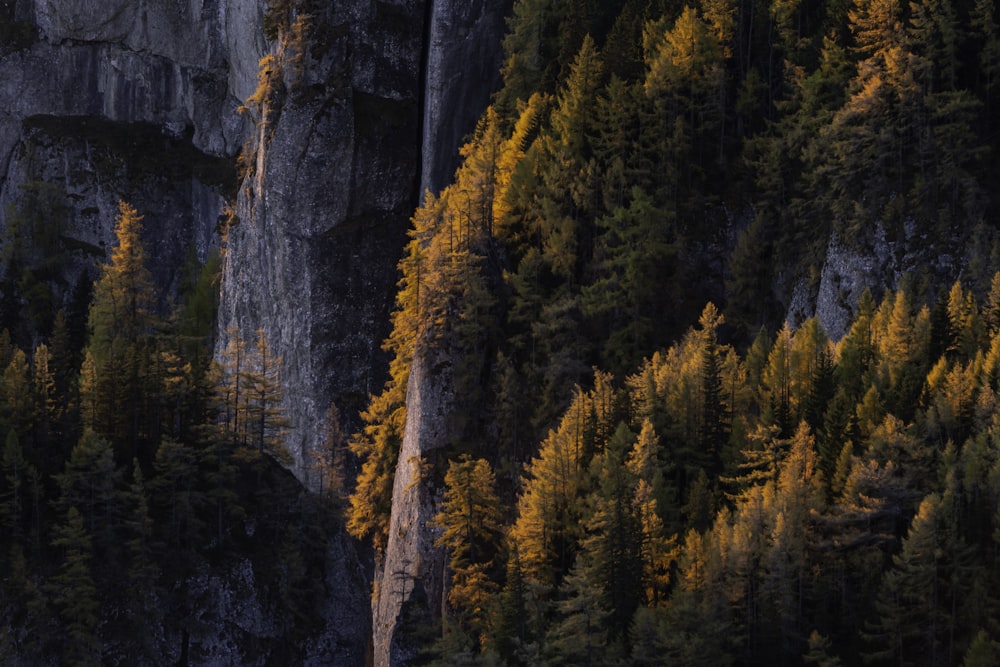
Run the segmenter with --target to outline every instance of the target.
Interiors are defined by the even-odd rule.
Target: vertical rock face
[[[333,401],[344,415],[356,415],[388,375],[381,343],[388,333],[399,259],[412,213],[424,188],[439,189],[457,164],[457,148],[472,129],[497,84],[503,25],[513,0],[372,0],[314,4],[305,47],[285,65],[263,118],[235,112],[257,90],[259,59],[277,46],[262,37],[267,0],[12,0],[0,3],[0,21],[25,21],[35,27],[16,43],[0,44],[0,227],[8,205],[20,206],[28,183],[54,182],[67,215],[59,234],[75,255],[61,279],[67,286],[92,274],[111,246],[117,198],[125,197],[143,213],[153,272],[161,286],[170,286],[191,244],[203,255],[213,243],[233,175],[225,172],[241,149],[255,150],[255,165],[238,189],[235,219],[229,230],[220,307],[220,346],[230,330],[249,338],[262,329],[275,352],[284,358],[285,409],[289,416],[293,472],[309,486],[311,454],[322,439],[322,416]],[[405,480],[412,469],[402,464],[393,526],[411,525],[410,540],[395,541],[386,568],[402,567],[410,590],[398,601],[409,600],[418,581],[428,599],[440,600],[444,571],[440,555],[432,556],[426,525],[433,502]],[[436,422],[446,410],[446,381],[431,371],[417,369],[411,395],[430,409],[413,405],[405,463],[440,443]],[[378,602],[379,615],[390,628],[384,646],[394,645],[400,606],[387,598]]]
[[[274,82],[276,96],[258,126],[256,172],[245,180],[237,201],[238,222],[230,229],[223,281],[220,330],[250,338],[260,328],[283,363],[286,411],[291,421],[288,445],[295,460],[292,468],[304,483],[310,484],[310,457],[322,436],[322,418],[332,400],[343,414],[355,413],[382,381],[380,343],[385,337],[396,277],[395,268],[412,210],[418,177],[422,3],[394,4],[378,2],[329,5],[311,18],[310,47],[298,69],[282,62],[282,80]]]
[[[223,192],[233,184],[231,161],[246,131],[246,122],[234,113],[239,97],[256,80],[229,66],[229,56],[244,57],[248,51],[264,49],[258,19],[245,21],[245,3],[192,0],[186,4],[39,0],[3,4],[0,21],[24,21],[32,26],[23,42],[0,44],[0,178],[0,227],[7,227],[7,211],[20,207],[33,184],[45,183],[60,209],[59,249],[70,258],[53,284],[56,299],[67,300],[73,282],[88,280],[111,246],[117,199],[126,198],[145,215],[152,270],[166,292],[170,290],[191,246],[203,257],[215,240],[215,228],[224,203]]]
[[[458,165],[457,149],[463,142],[463,138],[473,129],[470,121],[474,122],[491,94],[498,86],[502,52],[499,41],[505,30],[504,21],[512,6],[514,0],[434,0],[429,13],[423,133],[423,160],[421,178],[421,194],[426,190],[436,193],[443,188]],[[478,110],[474,117],[455,110]]]
[[[264,110],[258,131],[256,173],[245,181],[237,201],[238,223],[230,230],[224,278],[220,328],[247,337],[262,329],[276,353],[283,357],[286,408],[291,420],[289,445],[295,460],[294,471],[307,485],[312,483],[311,458],[322,440],[322,418],[333,401],[343,415],[357,414],[385,379],[387,362],[379,346],[387,334],[397,274],[395,269],[419,192],[440,189],[456,165],[461,139],[472,130],[498,80],[501,36],[511,0],[400,0],[395,2],[337,3],[315,11],[310,18],[310,46],[298,66],[278,50],[282,74],[271,92],[275,107]],[[434,548],[427,522],[434,512],[433,499],[418,477],[421,453],[444,443],[450,380],[421,359],[411,373],[406,435],[395,481],[391,535],[374,604],[375,664],[404,664],[410,651],[399,631],[401,615],[412,612],[429,624],[428,609],[440,608],[444,574],[443,554]]]
[[[421,469],[425,454],[448,443],[449,437],[448,421],[454,402],[453,379],[449,362],[443,355],[437,360],[434,354],[422,350],[414,355],[407,390],[407,419],[393,486],[393,501],[386,552],[373,609],[374,655],[376,665],[401,665],[414,656],[416,647],[406,634],[435,626],[435,620],[439,620],[446,575],[445,554],[433,544],[438,533],[427,524],[436,513],[436,498]]]
[[[261,111],[265,120],[258,129],[256,173],[244,182],[237,205],[238,223],[230,230],[224,278],[220,329],[251,337],[259,327],[283,360],[286,408],[291,419],[290,440],[295,472],[307,485],[313,483],[310,461],[322,439],[322,418],[332,400],[343,415],[356,414],[385,379],[387,363],[379,346],[387,334],[397,274],[395,269],[418,195],[424,188],[439,189],[456,165],[461,138],[471,131],[497,82],[503,22],[511,0],[403,0],[399,2],[338,3],[314,13],[310,19],[310,47],[300,66],[285,66],[273,92],[276,108]],[[418,478],[421,453],[443,444],[450,380],[419,360],[411,374],[406,436],[394,486],[392,531],[374,603],[375,664],[405,664],[410,649],[399,631],[401,614],[429,623],[428,610],[440,607],[444,576],[443,554],[434,548],[427,522],[434,512],[433,498]]]
[[[380,345],[386,336],[397,276],[395,268],[421,187],[439,187],[455,166],[460,139],[472,129],[497,82],[503,19],[511,1],[405,0],[397,2],[339,3],[316,10],[310,17],[309,47],[298,65],[285,62],[274,105],[258,129],[256,173],[245,182],[238,199],[238,223],[230,230],[223,286],[220,329],[251,337],[261,328],[283,363],[294,472],[307,484],[312,484],[310,462],[323,434],[322,418],[333,401],[342,415],[356,415],[371,393],[380,389],[388,366]]]

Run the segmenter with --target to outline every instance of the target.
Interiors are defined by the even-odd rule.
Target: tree
[[[709,25],[692,7],[686,7],[669,30],[662,21],[647,26],[644,41],[648,69],[645,84],[646,93],[658,106],[661,113],[665,112],[671,127],[667,136],[660,138],[672,143],[676,158],[688,157],[693,164],[679,175],[682,183],[693,183],[695,175],[708,158],[723,158],[722,131],[725,52],[717,34],[718,27],[725,33],[724,20],[717,25]],[[706,155],[707,148],[717,149]]]
[[[311,462],[311,470],[317,474],[318,494],[331,500],[334,506],[340,508],[347,497],[347,481],[346,472],[347,440],[342,429],[340,412],[335,403],[331,403],[324,416],[323,425],[323,436],[319,451],[313,452]]]
[[[263,329],[257,330],[253,348],[249,349],[239,330],[235,327],[227,330],[228,342],[221,356],[221,363],[215,376],[216,401],[220,408],[219,418],[224,435],[232,443],[235,453],[247,461],[259,461],[265,454],[282,463],[290,462],[290,453],[285,446],[284,437],[289,423],[283,409],[283,389],[280,375],[283,363],[282,357],[273,355]]]
[[[64,643],[64,664],[81,667],[95,667],[101,664],[98,628],[100,606],[97,589],[91,570],[93,555],[90,535],[85,526],[83,517],[73,506],[66,511],[64,522],[57,527],[52,544],[63,552],[63,558],[59,572],[52,578],[51,589],[52,600],[67,631]]]
[[[84,402],[95,407],[95,414],[90,424],[99,433],[112,439],[115,445],[129,447],[132,453],[126,460],[139,455],[141,460],[150,460],[152,452],[139,452],[139,442],[150,435],[151,422],[159,423],[159,416],[152,408],[152,399],[159,388],[154,386],[148,374],[155,299],[150,275],[145,263],[145,251],[141,238],[142,218],[134,208],[121,200],[115,223],[116,246],[112,249],[111,262],[103,266],[100,279],[96,282],[88,322],[90,333],[88,351],[92,358],[91,376],[84,385]]]
[[[30,429],[34,422],[34,407],[32,403],[32,390],[30,370],[27,357],[21,349],[15,349],[11,356],[10,361],[3,372],[3,411],[2,415],[10,426],[18,429],[20,435],[28,435]]]
[[[963,667],[988,667],[991,665],[995,665],[1000,658],[1000,645],[993,641],[985,630],[980,630],[976,635],[969,647],[965,655],[963,663]]]
[[[89,326],[91,331],[90,347],[95,356],[95,363],[100,367],[112,353],[112,345],[119,340],[126,344],[136,344],[142,335],[148,333],[151,322],[154,299],[151,277],[145,263],[145,249],[141,238],[143,217],[128,202],[120,201],[115,223],[116,246],[112,250],[111,261],[102,268],[101,278],[96,282]]]
[[[118,542],[114,535],[121,517],[119,510],[120,501],[119,488],[121,480],[121,472],[115,465],[113,449],[109,441],[88,430],[74,447],[62,473],[55,476],[61,493],[53,504],[59,515],[65,515],[72,508],[82,522],[88,534],[88,540],[94,540],[94,546],[103,553],[118,547]],[[115,564],[108,558],[103,558],[100,566],[110,568]]]
[[[29,491],[35,480],[36,474],[33,466],[26,461],[16,430],[12,429],[8,431],[2,454],[3,483],[0,487],[0,520],[14,543],[19,542],[23,539],[26,526],[27,512],[30,505]]]
[[[804,663],[808,665],[815,665],[818,667],[841,667],[841,660],[835,655],[831,655],[832,643],[828,638],[822,635],[814,629],[809,636],[808,644],[809,650],[803,657]]]
[[[36,438],[40,445],[48,445],[53,430],[58,426],[59,410],[56,382],[55,376],[51,368],[51,357],[48,347],[42,342],[36,347],[32,357],[32,395],[35,404],[33,412],[36,424]]]
[[[550,120],[551,131],[540,138],[545,151],[540,196],[541,214],[536,221],[544,258],[554,274],[571,285],[580,283],[582,267],[592,253],[593,233],[592,222],[599,205],[599,188],[593,163],[590,137],[594,136],[596,119],[591,110],[596,103],[603,77],[603,68],[593,39],[588,35],[583,41],[563,88],[559,93]]]
[[[626,371],[654,349],[658,333],[662,330],[670,292],[664,286],[669,284],[677,251],[672,241],[670,216],[655,206],[651,198],[639,188],[632,188],[627,207],[616,208],[610,215],[597,219],[599,233],[595,251],[595,280],[583,290],[585,315],[606,320],[609,331],[605,345],[604,356],[608,365],[619,372]]]
[[[585,571],[585,565],[579,560],[561,586],[562,599],[557,603],[559,619],[553,624],[546,637],[546,653],[549,657],[549,665],[576,665],[587,667],[604,664],[604,658],[607,647],[605,624],[608,614],[602,604],[600,587]]]
[[[939,605],[943,592],[938,576],[941,554],[940,545],[941,497],[932,493],[922,501],[899,554],[893,557],[893,568],[884,575],[876,603],[880,614],[878,623],[870,637],[873,644],[872,658],[893,658],[903,663],[923,658],[935,665],[942,649],[940,641],[947,622]]]
[[[771,348],[766,367],[762,374],[762,381],[767,390],[767,398],[771,416],[771,423],[778,427],[778,434],[787,437],[791,432],[793,415],[792,392],[793,383],[798,379],[792,376],[791,357],[793,332],[787,323],[779,332]]]
[[[171,561],[171,566],[183,570],[190,562],[201,541],[205,520],[202,509],[205,504],[205,499],[198,485],[198,453],[193,448],[165,437],[157,450],[154,465],[155,476],[151,479],[149,485],[150,503],[157,517],[157,529],[175,557]]]
[[[250,439],[248,444],[260,455],[267,454],[282,463],[290,463],[290,453],[283,442],[289,422],[283,411],[283,388],[281,374],[283,358],[273,355],[263,330],[258,328],[256,336],[255,354],[251,355],[248,366],[246,394],[247,398],[246,415]]]
[[[541,445],[538,454],[526,466],[527,477],[518,501],[518,516],[511,530],[511,537],[517,543],[525,578],[545,590],[553,590],[574,563],[584,510],[581,497],[588,482],[587,468],[591,455],[605,445],[613,424],[613,393],[610,375],[597,372],[595,376],[595,388],[587,393],[578,388],[557,429],[551,430]]]
[[[854,37],[856,50],[864,56],[871,56],[882,53],[901,42],[904,34],[904,27],[901,17],[903,6],[900,0],[854,0],[854,5],[848,14],[851,30]]]
[[[587,534],[582,541],[578,563],[584,563],[584,573],[599,587],[601,606],[607,613],[606,628],[610,638],[617,641],[625,639],[636,608],[643,600],[645,590],[643,548],[644,538],[642,517],[635,499],[638,481],[627,464],[626,457],[635,440],[635,436],[625,424],[619,424],[602,452],[594,458],[591,464],[595,488],[590,495],[591,514],[586,524]],[[652,570],[658,564],[651,564]]]
[[[136,642],[138,651],[151,660],[157,653],[154,642],[155,630],[162,621],[163,615],[158,600],[157,580],[161,572],[154,559],[153,540],[153,520],[150,514],[144,478],[138,461],[133,461],[133,478],[126,494],[126,516],[123,522],[126,536],[125,550],[128,562],[125,601],[128,611],[130,637]]]
[[[432,524],[442,530],[434,545],[448,549],[451,585],[448,595],[449,604],[459,615],[459,623],[473,632],[481,631],[484,625],[488,597],[495,587],[489,576],[495,560],[501,534],[501,518],[493,471],[485,459],[474,459],[464,454],[459,460],[450,462],[445,477],[444,498]]]

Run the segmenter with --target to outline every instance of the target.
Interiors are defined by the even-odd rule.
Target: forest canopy
[[[829,3],[629,0],[621,2],[516,1],[504,46],[503,85],[462,151],[463,162],[449,187],[423,197],[404,255],[389,350],[394,356],[390,380],[372,401],[350,446],[363,465],[346,514],[351,533],[386,548],[393,476],[406,420],[406,391],[414,356],[446,357],[454,370],[456,422],[450,443],[427,460],[430,481],[443,495],[436,521],[449,561],[451,585],[438,642],[421,639],[426,662],[502,664],[953,664],[997,656],[995,600],[997,514],[996,373],[1000,300],[995,190],[998,29],[995,3],[859,0]],[[789,316],[794,290],[814,303],[828,249],[835,245],[862,256],[895,252],[897,272],[845,298],[850,318],[832,340],[817,317]]]

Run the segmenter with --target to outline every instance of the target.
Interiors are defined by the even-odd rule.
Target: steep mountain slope
[[[205,261],[224,233],[225,255],[220,299],[218,351],[236,337],[252,341],[261,330],[283,362],[284,403],[292,470],[307,487],[316,485],[312,456],[323,440],[327,407],[336,403],[350,428],[369,393],[383,381],[388,360],[382,351],[406,227],[423,188],[437,189],[456,166],[459,140],[470,130],[498,80],[501,33],[510,2],[419,1],[346,3],[197,1],[181,3],[20,0],[0,4],[0,61],[6,74],[0,88],[0,224],[5,230],[4,324],[26,348],[51,335],[55,310],[65,308],[80,332],[85,325],[90,286],[114,242],[113,223],[119,198],[127,200],[145,216],[144,237],[154,281],[165,301],[176,298],[186,264]],[[245,575],[248,561],[223,574],[209,574],[191,585],[233,603],[201,618],[199,629],[183,640],[206,659],[227,661],[241,652],[244,660],[265,660],[274,627],[254,582]],[[306,649],[310,659],[360,661],[370,640],[366,584],[360,580],[355,545],[341,535],[331,538],[326,640]],[[250,620],[220,627],[230,615]],[[215,626],[219,643],[206,643]]]
[[[799,3],[522,0],[516,3],[505,44],[503,87],[471,137],[453,181],[415,213],[387,349],[393,354],[392,376],[364,413],[366,427],[351,444],[363,463],[349,513],[349,529],[383,554],[376,620],[388,633],[375,652],[385,663],[473,654],[522,664],[627,657],[630,638],[651,637],[646,660],[668,645],[683,665],[706,645],[721,649],[709,661],[793,660],[808,648],[794,613],[783,618],[783,647],[761,651],[755,599],[728,592],[746,606],[749,620],[732,619],[672,580],[678,568],[697,578],[704,558],[725,558],[729,537],[719,537],[718,554],[698,551],[753,500],[731,491],[742,483],[755,493],[775,491],[741,477],[771,439],[795,450],[809,496],[824,483],[812,475],[812,427],[826,465],[828,497],[843,490],[828,477],[857,463],[843,437],[857,432],[856,447],[878,447],[871,430],[905,428],[943,447],[927,405],[954,356],[959,328],[986,348],[976,304],[997,299],[991,280],[1000,248],[995,178],[1000,31],[992,2],[889,2]],[[923,359],[907,373],[869,368],[837,390],[832,377],[859,371],[851,344],[832,345],[865,324],[883,294],[882,319],[892,314],[896,358]],[[504,498],[506,540],[480,545],[473,496]],[[749,634],[745,649],[717,644],[731,622]],[[453,483],[447,473],[476,463],[497,473]],[[846,620],[830,627],[854,643],[846,655],[862,654],[858,629]],[[470,500],[460,521],[443,515],[444,497]],[[693,648],[670,645],[671,632],[687,638],[694,628]],[[918,508],[913,497],[898,507],[904,524]],[[789,380],[789,366],[809,359],[798,380]],[[685,626],[692,604],[706,616]]]

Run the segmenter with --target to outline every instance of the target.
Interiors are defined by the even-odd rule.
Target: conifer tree
[[[557,603],[558,619],[551,627],[546,637],[545,652],[549,657],[548,664],[567,665],[594,666],[604,664],[608,642],[604,626],[609,612],[603,607],[600,587],[586,572],[581,558],[568,574],[561,588],[562,599]]]
[[[113,449],[108,441],[91,431],[86,431],[74,448],[61,473],[55,476],[61,493],[52,503],[59,514],[64,515],[72,508],[81,521],[88,534],[88,540],[94,540],[94,548],[105,554],[119,546],[114,534],[119,524],[120,516],[120,502],[119,487],[122,474],[115,464]],[[111,567],[116,564],[109,558],[103,558],[100,567]]]
[[[154,658],[158,653],[155,646],[155,630],[162,621],[162,613],[157,597],[157,579],[160,573],[154,558],[153,535],[154,524],[149,511],[145,482],[138,461],[133,461],[133,477],[126,496],[126,516],[123,524],[126,530],[127,580],[125,595],[125,603],[129,612],[130,637],[136,642],[138,651],[148,658]]]
[[[52,544],[62,551],[63,557],[59,572],[50,582],[52,600],[67,631],[64,642],[63,655],[64,664],[76,667],[95,667],[101,664],[99,629],[100,607],[98,592],[91,569],[93,558],[91,538],[80,513],[72,506],[66,511],[64,522],[57,526]]]
[[[26,525],[27,511],[30,505],[29,489],[35,475],[33,466],[26,460],[16,431],[12,428],[7,434],[2,454],[3,483],[0,487],[0,520],[11,538],[12,542],[18,543],[24,538]]]
[[[621,372],[633,367],[640,358],[654,349],[658,333],[664,328],[663,314],[670,291],[663,288],[669,283],[671,268],[676,258],[670,235],[671,220],[665,212],[656,208],[649,196],[638,188],[632,188],[628,206],[616,209],[608,216],[597,219],[599,234],[595,255],[596,280],[584,288],[584,313],[604,319],[609,330],[604,356],[611,368]]]
[[[901,42],[904,32],[902,20],[903,3],[899,0],[854,0],[854,6],[849,13],[850,26],[853,34],[857,51],[866,57],[882,53]]]
[[[927,658],[931,664],[936,664],[941,652],[940,637],[944,627],[944,620],[938,607],[941,591],[937,573],[940,554],[938,537],[941,501],[939,495],[931,494],[922,501],[905,540],[901,553],[893,558],[894,568],[885,574],[876,604],[880,614],[879,620],[871,636],[875,649],[871,654],[873,658],[890,658],[904,662],[915,660],[920,656]]]
[[[595,449],[603,446],[611,425],[612,394],[609,375],[598,373],[595,377],[595,390],[586,393],[578,388],[557,429],[551,431],[540,447],[538,454],[527,465],[528,478],[518,501],[518,517],[510,532],[517,544],[525,577],[548,591],[555,587],[574,562],[584,509],[580,497],[588,482],[587,468],[590,457]]]
[[[582,540],[579,561],[585,564],[583,573],[599,586],[602,606],[608,613],[607,628],[612,639],[621,640],[625,638],[634,613],[644,594],[643,529],[642,518],[634,500],[638,481],[624,460],[635,439],[635,435],[623,424],[619,424],[602,453],[593,459],[595,487],[591,495],[592,514],[587,522],[587,536]]]
[[[12,354],[9,363],[3,371],[3,417],[10,426],[15,428],[23,435],[27,435],[33,424],[34,412],[32,402],[32,391],[30,370],[27,357],[21,349],[15,349]]]
[[[103,267],[100,279],[95,283],[93,300],[88,321],[90,333],[88,351],[93,359],[89,377],[85,376],[83,401],[96,409],[89,426],[117,444],[130,450],[128,460],[137,455],[149,461],[153,452],[139,452],[139,443],[149,436],[153,397],[159,388],[152,385],[147,373],[154,313],[155,298],[150,275],[145,263],[145,250],[141,238],[142,216],[128,203],[121,200],[115,222],[116,245],[112,251],[110,262]]]
[[[473,459],[465,454],[457,461],[451,461],[445,476],[444,498],[433,523],[442,530],[434,545],[448,549],[451,584],[448,594],[449,605],[458,613],[460,624],[474,632],[480,632],[485,622],[486,600],[494,587],[490,574],[497,552],[501,531],[499,506],[493,471],[485,459]]]
[[[198,545],[204,523],[202,511],[204,498],[197,484],[197,453],[192,448],[165,437],[157,450],[154,466],[155,475],[149,482],[150,503],[159,518],[157,527],[162,531],[162,537],[173,550],[175,557],[171,564],[182,569],[187,565]],[[218,498],[220,505],[224,503],[224,498]],[[219,508],[218,513],[223,513],[225,508]]]
[[[987,667],[991,665],[995,665],[1000,658],[1000,645],[993,641],[985,630],[980,630],[977,634],[967,650],[963,663],[963,667]]]

